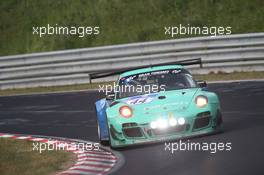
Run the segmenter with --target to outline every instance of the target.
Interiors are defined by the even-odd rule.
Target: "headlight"
[[[181,117],[177,119],[176,119],[172,117],[173,118],[167,119],[169,120],[161,118],[155,121],[153,121],[150,123],[150,127],[153,129],[159,128],[160,129],[164,129],[170,126],[173,127],[177,125],[177,124],[182,125],[186,124],[185,123],[185,119],[182,117]]]
[[[185,123],[185,119],[181,117],[181,118],[178,119],[179,126],[180,125],[184,125]]]
[[[170,126],[176,126],[177,124],[177,120],[174,118],[170,118],[169,121]]]
[[[119,108],[119,111],[120,115],[124,117],[124,118],[128,118],[132,117],[133,111],[132,113],[132,109],[128,106],[123,106]]]
[[[197,106],[201,108],[206,106],[208,102],[208,100],[206,96],[197,96],[195,102]]]
[[[164,129],[168,127],[168,121],[165,119],[158,119],[157,121],[153,121],[150,123],[150,127],[153,129],[159,128],[160,129]]]
[[[158,123],[158,127],[162,129],[169,127],[168,126],[167,120],[165,119],[160,119],[156,122]]]
[[[153,129],[155,129],[159,126],[158,125],[156,121],[154,121],[150,123],[150,127]]]

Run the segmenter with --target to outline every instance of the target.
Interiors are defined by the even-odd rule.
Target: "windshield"
[[[193,79],[191,75],[187,70],[183,69],[168,69],[170,70],[165,70],[149,72],[123,77],[119,80],[119,82],[118,86],[116,90],[117,94],[116,98],[125,98],[127,97],[140,95],[159,92],[163,91],[167,91],[181,89],[198,87],[196,83]]]

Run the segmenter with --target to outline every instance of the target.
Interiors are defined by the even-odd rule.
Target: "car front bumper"
[[[135,122],[131,123],[122,123],[121,129],[117,129],[114,124],[109,123],[110,139],[111,147],[115,148],[141,144],[146,143],[159,142],[171,140],[176,140],[186,138],[212,133],[221,129],[222,119],[221,113],[219,110],[215,113],[211,113],[210,111],[203,112],[198,114],[193,117],[186,118],[185,124],[183,125],[170,126],[166,128],[162,129],[153,129],[150,127],[150,123],[139,124]]]

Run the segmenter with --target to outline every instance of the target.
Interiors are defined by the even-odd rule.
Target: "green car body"
[[[105,111],[109,142],[113,148],[121,147],[138,144],[179,139],[184,138],[211,133],[221,129],[222,119],[219,100],[216,94],[208,91],[205,87],[201,87],[197,85],[194,87],[171,90],[161,91],[157,92],[120,98],[116,92],[114,97],[111,101],[107,100]],[[175,73],[183,71],[190,77],[192,76],[181,65],[170,65],[168,66],[159,66],[129,71],[121,74],[117,84],[119,84],[121,80],[134,75],[144,75],[144,73],[158,73],[165,70],[172,72],[179,71]],[[120,109],[124,106],[130,108],[132,112],[131,116],[127,117],[122,116]],[[207,102],[205,106],[199,107],[197,105],[197,98],[201,98],[201,104],[206,98]]]

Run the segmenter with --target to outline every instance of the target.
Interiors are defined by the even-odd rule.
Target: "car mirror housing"
[[[201,88],[206,88],[207,86],[207,85],[206,81],[200,80],[198,80],[197,83]]]
[[[115,96],[115,93],[114,92],[110,92],[110,93],[106,95],[106,100],[114,100]]]

